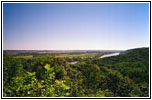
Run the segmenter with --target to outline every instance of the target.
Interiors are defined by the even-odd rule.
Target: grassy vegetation
[[[7,53],[10,55],[15,57],[16,58],[29,58],[41,56],[49,56],[64,57],[70,57],[68,58],[77,57],[85,58],[88,57],[92,57],[90,58],[97,56],[101,56],[105,54],[111,53],[113,52],[108,52],[94,53],[95,52],[91,53],[77,52],[75,53],[15,53],[11,54],[13,53]]]
[[[31,55],[27,55],[29,56],[15,56],[15,58],[32,58],[34,56]]]
[[[86,53],[76,54],[72,54],[66,53],[68,54],[60,54],[55,57],[94,57],[98,55],[100,53]]]

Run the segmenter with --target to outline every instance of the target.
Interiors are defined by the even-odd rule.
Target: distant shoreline
[[[121,52],[126,50],[3,50],[4,52],[13,53],[96,53],[109,52]]]

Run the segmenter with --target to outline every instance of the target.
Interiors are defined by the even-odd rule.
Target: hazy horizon
[[[54,50],[56,49],[53,50],[52,48],[52,51],[65,51],[63,50],[68,51],[69,51],[72,50],[70,51],[74,50],[72,51],[81,50],[96,50],[94,51],[98,50],[96,51],[101,50],[114,50],[123,51],[131,49],[144,48],[150,48],[148,47],[133,47],[135,48],[122,49],[123,50],[119,49],[68,49],[70,50],[62,49]],[[47,50],[45,51],[49,50],[48,51],[50,50],[51,52],[51,49],[2,49],[7,51],[8,50],[28,50],[26,51],[30,50],[34,50],[37,51],[35,50],[40,51],[43,50],[41,51],[45,50],[43,51]]]
[[[125,50],[134,48],[145,47],[149,47],[150,43],[149,36],[149,3],[3,3],[3,50]]]

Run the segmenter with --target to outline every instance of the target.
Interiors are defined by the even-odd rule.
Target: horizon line
[[[84,50],[85,51],[85,50],[91,50],[91,49],[70,49],[70,50],[52,50],[52,51],[79,51],[79,50]],[[46,51],[51,51],[50,49],[38,50],[38,49],[33,49],[33,51],[45,51],[46,50]],[[118,50],[118,49],[92,49],[92,50]],[[26,51],[29,51],[30,49],[20,49],[20,52],[21,50],[26,50]],[[15,51],[15,49],[9,49],[9,50],[14,50]],[[16,49],[16,50],[19,50],[19,49]],[[6,49],[5,49],[6,50]],[[8,49],[7,50],[8,50]],[[31,50],[32,50],[32,49]],[[119,49],[120,50],[120,49]],[[124,49],[123,50],[124,50]]]
[[[83,50],[126,50],[140,48],[149,48],[149,46],[144,46],[146,47],[137,47],[125,49],[70,49],[68,50],[64,49],[66,50],[62,49],[52,49],[53,52],[53,50],[56,51],[70,51],[74,50],[72,51],[76,50],[74,51]],[[2,49],[5,50],[28,50],[26,51],[31,50],[35,51],[33,50],[38,51],[39,51],[52,50],[50,49],[42,49],[44,50],[40,49]]]

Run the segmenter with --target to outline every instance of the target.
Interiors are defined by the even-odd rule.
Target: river
[[[116,56],[120,54],[121,53],[113,53],[111,54],[106,54],[100,57],[101,58],[109,57],[114,56]]]
[[[113,53],[111,54],[106,54],[100,57],[101,58],[109,57],[114,56],[116,56],[120,54],[121,53]],[[68,64],[75,64],[79,62],[80,61],[75,61],[71,62],[68,62]]]

